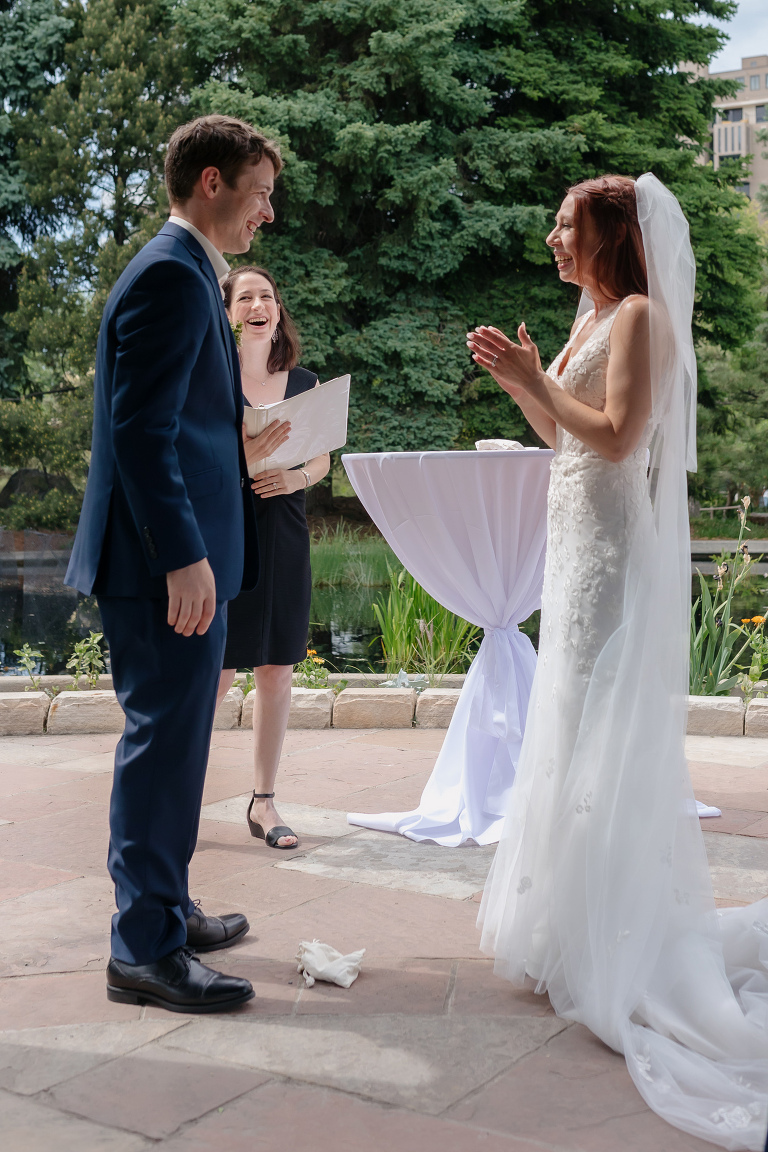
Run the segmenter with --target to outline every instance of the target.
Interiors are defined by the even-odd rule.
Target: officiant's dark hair
[[[267,368],[270,373],[281,371],[290,370],[298,364],[301,352],[301,345],[299,333],[283,301],[274,279],[266,269],[256,266],[247,265],[233,268],[221,282],[225,308],[229,311],[237,280],[243,275],[249,273],[259,275],[268,281],[271,286],[280,311],[280,317],[276,329],[277,339],[273,344],[268,360]]]
[[[279,145],[245,122],[232,117],[215,114],[198,118],[178,127],[169,139],[164,166],[166,186],[171,203],[183,203],[190,199],[196,182],[205,168],[214,167],[218,169],[225,183],[233,188],[244,166],[257,164],[265,157],[271,161],[276,177],[283,167]]]
[[[567,190],[575,200],[574,222],[578,231],[588,213],[601,238],[589,271],[603,294],[610,299],[621,299],[634,294],[648,295],[647,273],[641,228],[639,224],[634,179],[617,175],[607,175],[578,183]],[[577,256],[577,275],[580,261]]]

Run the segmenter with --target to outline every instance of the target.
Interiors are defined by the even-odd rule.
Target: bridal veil
[[[480,916],[483,950],[496,956],[495,972],[519,985],[532,977],[547,991],[558,1015],[583,1023],[613,1049],[624,1054],[634,1083],[651,1108],[677,1127],[728,1149],[763,1150],[768,1122],[768,898],[748,907],[717,910],[684,752],[688,685],[690,563],[686,468],[695,468],[696,365],[691,333],[695,270],[687,223],[675,197],[653,175],[645,174],[635,184],[649,282],[653,402],[647,501],[629,552],[621,619],[594,665],[544,859],[534,818],[546,773],[524,746],[536,736],[529,724],[503,835],[485,890]],[[537,902],[530,878],[538,869],[547,869],[546,897]]]

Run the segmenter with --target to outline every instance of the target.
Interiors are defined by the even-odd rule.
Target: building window
[[[735,108],[733,109],[729,109],[727,113],[727,119],[732,122],[740,122],[743,118],[743,110],[740,108]]]
[[[734,81],[739,88],[744,89],[746,86],[745,77],[735,77]]]
[[[721,155],[721,159],[730,158],[734,156],[740,156],[742,148],[742,127],[740,123],[739,125],[727,125],[723,128],[718,128],[717,137],[717,152]]]
[[[758,90],[761,86],[761,79],[759,75],[751,75],[750,78],[750,90]]]
[[[756,112],[756,122],[765,122],[766,118],[766,105],[758,105],[755,110]]]
[[[740,192],[749,198],[750,196],[750,187],[749,183],[744,183],[736,185],[736,190]]]

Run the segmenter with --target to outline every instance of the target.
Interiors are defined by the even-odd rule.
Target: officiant
[[[290,469],[269,469],[258,474],[251,484],[256,497],[261,557],[261,579],[255,590],[243,593],[229,603],[227,639],[217,703],[228,693],[238,669],[253,668],[255,680],[253,717],[255,786],[246,817],[252,835],[275,849],[295,849],[299,840],[289,827],[282,825],[274,803],[274,787],[290,708],[293,665],[306,658],[311,594],[310,544],[305,505],[305,490],[328,474],[331,457],[326,453]],[[318,386],[317,375],[299,366],[300,342],[298,331],[283,303],[273,277],[263,268],[248,266],[234,268],[222,282],[225,306],[238,342],[244,403],[253,406],[276,403]],[[243,436],[248,464],[253,465],[256,441]],[[287,437],[291,426],[274,429]]]

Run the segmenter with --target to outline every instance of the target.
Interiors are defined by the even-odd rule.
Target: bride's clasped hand
[[[474,361],[488,370],[503,390],[516,400],[526,392],[535,397],[543,384],[543,373],[538,346],[529,338],[524,321],[518,328],[519,345],[514,344],[502,331],[492,326],[479,326],[467,334],[467,345],[472,352]]]

